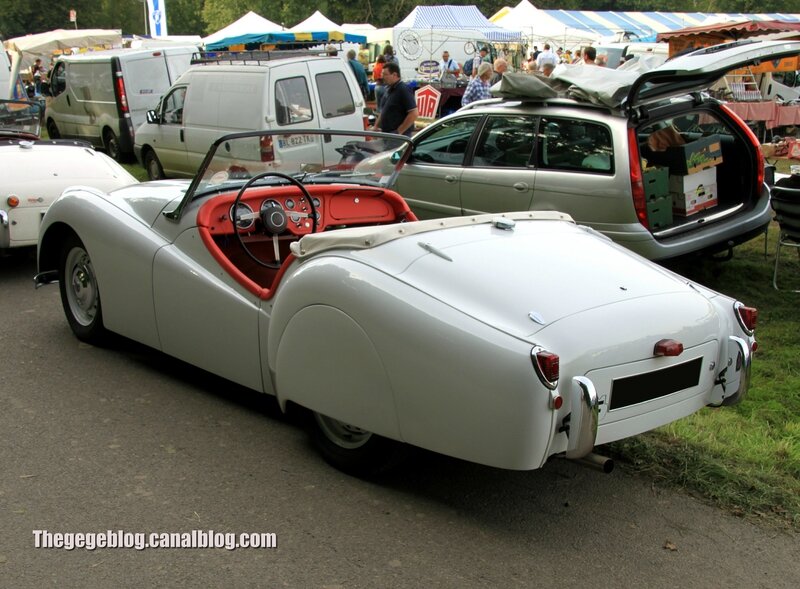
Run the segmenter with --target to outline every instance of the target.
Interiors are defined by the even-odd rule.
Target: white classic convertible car
[[[372,473],[393,462],[404,443],[503,469],[536,469],[553,456],[594,457],[594,446],[656,428],[705,407],[735,404],[747,393],[757,311],[660,268],[557,212],[524,212],[417,222],[402,198],[388,187],[408,152],[408,139],[392,135],[305,130],[282,134],[245,133],[223,137],[213,145],[195,180],[147,182],[109,193],[81,188],[68,189],[46,213],[40,233],[38,285],[58,281],[66,317],[78,339],[99,342],[108,329],[255,390],[276,396],[282,409],[296,405],[308,411],[314,442],[325,459],[347,472]]]
[[[43,103],[0,99],[0,252],[13,248],[36,245],[42,216],[50,205],[69,185],[85,185],[106,191],[117,189],[138,182],[125,169],[102,153],[96,152],[89,144],[78,141],[39,139]]]

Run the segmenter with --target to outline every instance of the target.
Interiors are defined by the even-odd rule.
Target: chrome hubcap
[[[326,416],[315,413],[314,416],[321,430],[328,439],[335,444],[345,449],[356,449],[361,447],[368,442],[372,435],[370,432],[357,427]]]
[[[97,313],[98,303],[98,291],[91,261],[87,253],[82,248],[73,248],[68,254],[66,267],[69,280],[66,291],[69,304],[73,316],[81,325],[88,326],[93,322]]]

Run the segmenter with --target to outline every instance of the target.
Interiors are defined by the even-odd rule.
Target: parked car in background
[[[701,92],[730,70],[760,61],[800,53],[800,42],[741,42],[699,50],[644,72],[561,65],[553,75],[569,92],[542,83],[538,95],[507,94],[505,98],[478,102],[432,124],[413,138],[413,152],[395,184],[420,219],[517,210],[561,210],[649,259],[658,260],[697,252],[726,250],[765,231],[771,219],[768,188],[764,181],[764,166],[758,140],[742,120],[719,102]],[[584,99],[573,90],[582,85]],[[605,88],[605,96],[598,95],[597,88]]]
[[[150,180],[174,177],[193,177],[213,142],[221,136],[230,133],[254,130],[283,130],[288,132],[300,128],[359,130],[365,128],[364,100],[352,70],[345,60],[303,52],[215,52],[187,71],[166,93],[144,123],[137,129],[135,151],[137,158],[147,170]],[[264,157],[278,157],[283,145],[279,142],[264,148]]]
[[[12,248],[37,245],[40,221],[51,204],[68,186],[80,185],[107,192],[138,182],[125,169],[102,153],[96,152],[88,143],[63,140],[41,140],[39,136],[42,108],[42,102],[0,100],[0,253]]]
[[[133,152],[135,130],[145,119],[146,112],[155,107],[159,98],[189,66],[197,47],[192,44],[144,49],[118,49],[63,56],[57,59],[50,74],[50,91],[52,95],[46,111],[46,129],[51,138],[74,138],[87,141],[96,147],[105,149],[109,156],[117,160],[131,156]]]
[[[67,320],[78,339],[98,343],[108,329],[259,392],[275,395],[282,409],[293,406],[307,410],[314,442],[325,459],[347,472],[371,473],[391,465],[401,442],[502,469],[536,469],[557,454],[576,459],[591,456],[594,446],[652,429],[706,407],[737,403],[747,393],[757,311],[664,270],[557,212],[494,214],[417,222],[402,197],[386,187],[408,152],[408,138],[394,135],[312,130],[232,134],[216,140],[194,180],[148,182],[108,194],[81,188],[69,189],[47,212],[40,232],[38,285],[58,280]],[[263,145],[285,141],[283,157],[262,161]],[[368,159],[354,157],[358,149],[368,150]]]

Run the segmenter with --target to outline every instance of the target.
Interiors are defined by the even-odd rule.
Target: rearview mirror
[[[154,124],[155,124],[159,122],[157,114],[155,110],[148,110],[146,113],[146,119],[147,123]]]

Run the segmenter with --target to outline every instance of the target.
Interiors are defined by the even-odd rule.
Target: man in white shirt
[[[537,61],[537,68],[540,72],[542,70],[544,65],[548,63],[554,66],[558,64],[558,57],[551,49],[549,43],[544,44],[544,49],[539,55]]]

